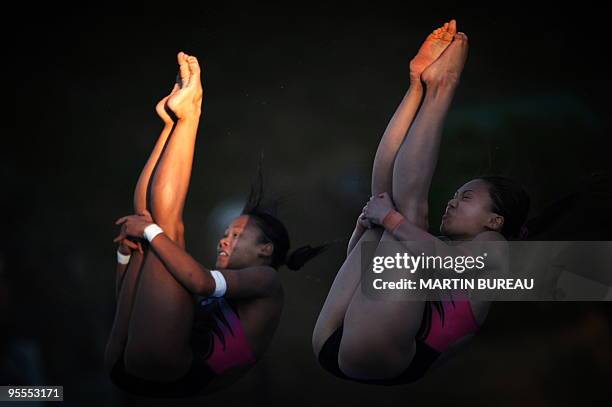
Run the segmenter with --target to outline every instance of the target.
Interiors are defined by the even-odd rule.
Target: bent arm
[[[176,280],[184,286],[192,294],[208,297],[214,293],[216,286],[215,281],[211,274],[210,270],[199,263],[187,252],[164,233],[160,233],[151,243],[151,247],[159,257]],[[219,270],[226,280],[227,288],[225,296],[229,298],[241,298],[260,297],[270,295],[280,284],[275,270],[269,267],[254,267],[238,270]]]
[[[439,256],[443,258],[447,256],[455,257],[460,256],[471,256],[482,255],[486,247],[488,254],[486,269],[490,272],[507,269],[508,248],[506,239],[499,233],[494,231],[485,231],[475,236],[473,240],[464,242],[460,245],[452,245],[425,231],[405,218],[404,221],[392,230],[386,229],[389,233],[411,252],[415,252],[421,253],[427,256]],[[495,244],[487,244],[484,242],[499,242]]]

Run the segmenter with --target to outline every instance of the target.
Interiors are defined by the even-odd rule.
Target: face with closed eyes
[[[217,256],[215,268],[219,269],[241,269],[254,266],[266,264],[269,257],[272,253],[272,243],[260,243],[261,232],[256,225],[248,215],[241,215],[232,222],[225,231],[223,237],[219,242],[217,248]]]
[[[500,231],[503,225],[504,218],[496,213],[492,212],[493,205],[489,191],[489,184],[485,181],[479,179],[475,179],[465,184],[459,188],[452,199],[448,202],[445,213],[442,218],[440,229],[441,233],[453,239],[460,240],[470,240],[480,233],[489,230],[493,230]]]

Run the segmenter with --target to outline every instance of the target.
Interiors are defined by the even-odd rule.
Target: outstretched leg
[[[426,224],[426,207],[423,207],[437,158],[443,123],[454,94],[467,54],[467,37],[463,34],[456,34],[452,43],[438,59],[422,75],[427,88],[425,99],[396,159],[393,183],[393,195],[396,207],[411,222],[422,225]],[[415,297],[401,301],[374,300],[366,296],[359,288],[352,299],[344,320],[345,326],[340,347],[339,360],[340,368],[351,377],[367,379],[382,379],[397,376],[409,365],[415,353],[415,337],[421,322],[425,298]],[[385,250],[396,240],[386,231],[380,242],[389,242]],[[399,295],[416,295],[408,291]],[[375,255],[389,255],[381,252]]]
[[[111,331],[107,344],[105,354],[105,367],[109,371],[123,352],[127,342],[129,322],[135,293],[137,289],[138,278],[143,264],[144,254],[134,251],[127,267],[119,264],[118,267],[124,268],[121,281],[117,282],[117,302],[114,322]],[[147,193],[152,173],[160,157],[168,137],[171,133],[174,125],[174,121],[166,110],[165,106],[168,98],[179,88],[176,84],[173,91],[156,105],[156,111],[164,123],[164,127],[156,142],[152,152],[139,177],[134,193],[134,213],[142,213],[147,207]]]
[[[439,148],[444,122],[454,96],[467,55],[467,37],[464,33],[454,34],[453,42],[438,59],[423,72],[422,79],[426,86],[426,93],[423,103],[413,124],[397,155],[393,172],[393,200],[398,210],[410,221],[426,229],[428,222],[428,196],[433,174],[437,164]]]
[[[149,250],[145,258],[130,322],[128,338],[125,354],[125,364],[128,372],[145,379],[164,381],[177,379],[185,373],[190,366],[192,355],[189,343],[193,321],[193,297],[168,271],[153,251]],[[181,87],[167,100],[167,107],[177,116],[177,122],[153,173],[150,188],[150,208],[154,220],[168,236],[180,245],[184,246],[182,214],[190,179],[195,143],[201,108],[202,92],[200,80],[200,69],[196,59],[181,52],[178,56],[180,69]]]
[[[384,192],[392,193],[394,163],[399,149],[402,144],[422,100],[423,92],[421,77],[423,70],[433,62],[448,47],[455,32],[455,21],[451,20],[443,26],[433,31],[427,38],[410,64],[410,86],[408,90],[389,123],[378,146],[374,161],[372,175],[372,195]],[[317,320],[313,334],[312,342],[314,353],[318,354],[325,341],[343,321],[351,300],[359,284],[360,278],[361,252],[360,247],[363,242],[380,242],[383,230],[379,228],[366,230],[358,224],[350,240],[347,257],[336,276]],[[359,250],[353,251],[355,247]]]

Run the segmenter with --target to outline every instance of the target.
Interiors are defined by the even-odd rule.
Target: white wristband
[[[215,282],[215,289],[212,295],[210,296],[215,297],[223,297],[226,291],[227,287],[226,281],[224,277],[219,271],[215,270],[210,270],[211,275],[213,278]]]
[[[158,234],[163,233],[163,230],[156,224],[151,224],[144,229],[144,236],[150,243]]]
[[[125,265],[129,263],[131,256],[132,255],[125,255],[118,251],[117,252],[117,262],[120,264]]]

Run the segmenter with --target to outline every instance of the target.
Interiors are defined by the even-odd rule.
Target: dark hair
[[[529,196],[523,187],[515,181],[506,177],[495,175],[484,175],[476,178],[485,181],[489,186],[489,192],[492,202],[492,211],[504,217],[504,223],[500,233],[507,239],[521,239],[526,237],[526,230],[525,225],[530,205],[530,200]]]
[[[258,166],[257,177],[251,188],[246,204],[242,211],[242,215],[247,215],[252,219],[259,229],[261,233],[260,238],[260,243],[272,243],[274,247],[271,259],[270,266],[276,269],[285,264],[290,270],[298,270],[308,261],[326,249],[327,244],[313,247],[309,245],[303,246],[289,253],[290,243],[289,233],[284,225],[276,216],[280,200],[276,199],[263,204],[263,200],[264,191],[263,184],[263,174],[262,167],[263,155],[262,153]]]

